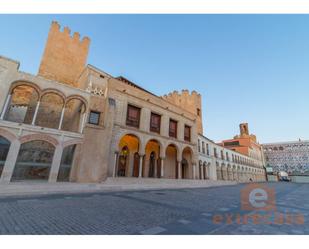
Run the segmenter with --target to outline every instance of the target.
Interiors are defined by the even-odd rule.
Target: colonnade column
[[[203,167],[204,169],[203,165],[199,166],[201,167],[201,174],[200,179],[203,180],[204,178],[204,171]]]
[[[53,158],[53,159],[50,171],[48,182],[54,183],[52,182],[57,182],[57,179],[60,167],[62,155],[63,149],[62,145],[57,145],[55,151]]]
[[[164,158],[161,158],[161,164],[160,167],[161,165],[160,175],[162,179],[164,176]]]
[[[181,161],[177,161],[178,173],[177,179],[178,178],[179,179],[181,179]]]
[[[36,106],[34,114],[33,119],[31,124],[34,125],[35,125],[36,120],[39,108],[40,104],[40,101],[38,101]]]
[[[116,151],[114,155],[114,165],[113,170],[112,177],[116,177],[116,171],[118,163],[119,157],[119,152]]]
[[[65,110],[65,107],[63,107],[62,110],[60,120],[58,129],[61,130],[62,125],[63,121],[64,114]]]
[[[3,170],[0,182],[5,183],[9,183],[13,174],[17,159],[20,148],[21,145],[19,140],[16,140],[11,143],[11,144],[6,160]]]
[[[4,107],[1,114],[0,119],[4,119],[5,114],[7,111],[9,104],[11,100],[12,95],[10,93],[7,97]]]
[[[144,155],[138,155],[140,156],[139,169],[139,176],[137,177],[141,178],[142,176],[143,161]]]
[[[192,164],[192,169],[193,173],[192,171],[193,176],[192,179],[195,179],[196,177],[196,164]]]

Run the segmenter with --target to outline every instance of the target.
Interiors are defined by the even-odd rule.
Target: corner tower
[[[38,75],[48,79],[54,80],[77,87],[77,80],[80,75],[85,67],[87,60],[88,53],[90,42],[90,40],[87,36],[80,40],[80,35],[76,32],[71,36],[69,27],[65,27],[63,31],[60,30],[60,26],[57,22],[53,21],[49,32],[43,56],[40,65]]]
[[[169,102],[178,106],[195,115],[197,119],[197,131],[199,134],[203,134],[202,115],[202,104],[201,95],[195,91],[192,91],[191,93],[187,90],[182,90],[181,94],[176,91],[173,92],[163,96],[162,98]]]

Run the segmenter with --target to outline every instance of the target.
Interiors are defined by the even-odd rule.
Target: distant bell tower
[[[77,79],[81,74],[86,65],[90,41],[89,37],[85,37],[80,41],[80,35],[76,32],[71,36],[69,27],[65,27],[63,31],[60,30],[60,26],[57,22],[53,21],[49,32],[43,56],[40,65],[38,75],[48,79],[54,80],[77,87]]]
[[[242,123],[239,125],[240,129],[240,136],[242,137],[249,136],[249,132],[248,123]]]

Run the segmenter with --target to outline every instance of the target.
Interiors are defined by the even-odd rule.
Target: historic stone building
[[[297,141],[283,142],[275,143],[271,143],[263,144],[264,156],[265,154],[266,167],[271,168],[275,174],[281,171],[285,171],[291,176],[309,176],[309,141],[304,141],[301,140]]]
[[[32,75],[19,70],[19,62],[0,56],[0,174],[2,183],[24,180],[43,180],[51,182],[62,181],[87,182],[102,182],[108,177],[150,177],[159,178],[214,179],[248,181],[249,179],[262,180],[262,161],[259,161],[259,168],[250,164],[251,155],[245,156],[215,144],[202,135],[202,118],[201,95],[194,91],[174,92],[161,97],[147,91],[124,77],[114,77],[91,65],[86,65],[90,39],[86,37],[81,39],[78,33],[72,35],[68,28],[61,29],[57,22],[52,22],[46,45],[39,69],[38,75]],[[206,143],[214,154],[204,154],[199,143]],[[220,159],[216,152],[225,154]]]

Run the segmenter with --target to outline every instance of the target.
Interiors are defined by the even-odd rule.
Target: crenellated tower
[[[189,90],[182,90],[180,93],[177,91],[172,92],[167,95],[164,95],[162,98],[169,102],[174,104],[178,106],[195,115],[196,115],[197,119],[197,129],[198,133],[203,134],[202,115],[202,104],[201,95],[195,91],[189,92]]]
[[[87,61],[88,52],[90,43],[90,40],[87,36],[80,40],[80,35],[77,31],[71,37],[71,32],[69,28],[65,27],[62,32],[60,29],[60,25],[54,21],[51,25],[43,56],[40,65],[38,75],[48,79],[54,80],[77,87],[77,80],[80,75],[84,69]]]

